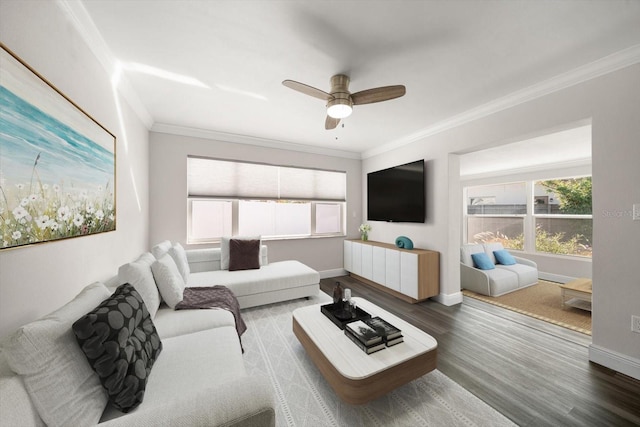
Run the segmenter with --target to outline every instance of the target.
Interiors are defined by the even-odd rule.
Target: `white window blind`
[[[346,172],[309,169],[212,159],[188,157],[188,191],[189,197],[222,197],[272,199],[305,199],[309,200],[346,201]]]
[[[316,224],[316,233],[320,234],[337,233],[341,232],[342,228],[341,204],[330,204],[318,203],[316,206],[316,214],[315,218]]]
[[[188,236],[190,241],[202,241],[232,234],[232,203],[229,201],[213,200],[192,200],[189,205],[190,210],[188,220]]]

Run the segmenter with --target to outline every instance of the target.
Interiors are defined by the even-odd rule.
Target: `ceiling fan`
[[[380,87],[361,91],[351,94],[348,88],[350,80],[346,75],[339,74],[331,77],[331,89],[329,93],[302,83],[291,80],[285,80],[281,83],[287,87],[307,95],[327,101],[327,116],[325,122],[325,129],[329,130],[336,128],[342,118],[348,117],[351,114],[353,105],[367,104],[390,100],[405,95],[406,89],[404,85],[399,85]]]

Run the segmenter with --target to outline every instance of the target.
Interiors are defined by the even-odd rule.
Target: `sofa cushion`
[[[186,251],[188,262],[189,260],[190,273],[199,272],[221,270],[221,248],[205,248],[203,249],[191,249]],[[260,251],[260,262],[261,266],[268,265],[268,247],[263,244]]]
[[[255,269],[260,269],[260,240],[231,239],[229,243],[229,271],[233,271]]]
[[[473,261],[471,257],[471,254],[484,252],[484,247],[480,244],[468,244],[462,246],[460,251],[461,255],[460,261],[464,264],[470,267],[474,267]]]
[[[267,264],[256,270],[247,270],[231,272],[224,270],[192,273],[189,279],[188,287],[224,285],[228,287],[240,301],[242,296],[273,292],[306,286],[319,283],[319,273],[304,264],[294,260],[289,260]]]
[[[515,290],[519,288],[518,275],[505,269],[496,267],[495,269],[482,271],[489,277],[489,295],[494,296],[499,296]]]
[[[203,390],[214,385],[221,386],[225,383],[246,375],[239,339],[236,331],[235,326],[227,326],[164,339],[163,344],[162,356],[156,361],[153,372],[148,381],[145,396],[144,404],[138,409],[160,407],[180,396],[186,395],[194,390]],[[110,404],[103,417],[103,421],[119,414]],[[206,313],[210,310],[200,310]]]
[[[5,426],[20,426],[45,427],[44,423],[40,417],[26,389],[23,378],[12,371],[7,362],[2,352],[0,352],[0,425]]]
[[[23,377],[26,388],[43,421],[48,425],[96,425],[109,399],[106,393],[77,343],[71,327],[76,320],[94,308],[111,294],[103,284],[97,282],[86,287],[72,300],[47,316],[23,326],[5,341],[2,349],[12,370]]]
[[[190,273],[190,269],[185,249],[178,243],[175,243],[168,251],[168,253],[172,258],[176,264],[177,268],[185,283],[188,281],[188,277]]]
[[[87,359],[109,395],[109,399],[113,406],[124,412],[128,412],[138,406],[143,400],[147,381],[152,367],[162,349],[162,344],[143,300],[134,287],[129,284],[124,284],[116,289],[113,295],[104,301],[93,310],[76,321],[72,327],[78,342]]]
[[[171,242],[168,239],[164,241],[157,244],[152,247],[151,252],[156,259],[160,259],[163,255],[167,253],[172,246]]]
[[[484,270],[491,270],[495,268],[495,266],[486,253],[475,253],[470,255],[472,259],[475,267]]]
[[[228,326],[235,327],[235,319],[233,314],[229,311],[221,309],[197,310],[174,310],[167,306],[162,305],[153,321],[159,335],[162,340],[175,336],[188,334],[214,328]]]
[[[527,265],[517,263],[513,265],[497,265],[496,268],[514,273],[518,279],[518,287],[525,287],[534,284],[538,282],[538,273],[537,268],[532,267]]]
[[[497,261],[494,254],[494,251],[497,251],[504,250],[503,244],[498,242],[494,242],[492,243],[487,243],[483,244],[485,253],[486,253],[491,261],[495,264],[497,264]]]
[[[516,264],[516,261],[514,257],[506,250],[502,249],[503,250],[498,250],[493,252],[496,259],[497,264],[508,265],[512,265]]]
[[[229,270],[229,263],[230,255],[229,244],[232,237],[222,237],[220,244],[221,258],[221,270]],[[233,239],[240,240],[261,240],[261,236],[234,236]]]
[[[174,308],[183,298],[183,294],[185,283],[181,276],[175,263],[171,257],[167,254],[162,256],[152,264],[152,270],[154,278],[163,300],[166,302],[169,307]]]
[[[118,273],[119,286],[126,283],[131,284],[138,292],[144,301],[147,308],[152,318],[155,316],[161,301],[161,298],[152,273],[151,266],[156,260],[152,253],[147,252],[139,257],[136,261],[120,266]]]

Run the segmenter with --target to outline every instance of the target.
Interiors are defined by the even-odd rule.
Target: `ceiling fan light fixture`
[[[285,80],[281,83],[287,87],[307,95],[327,101],[326,107],[327,111],[327,116],[325,120],[325,130],[335,129],[342,119],[351,115],[353,106],[358,105],[375,103],[394,99],[405,95],[406,89],[404,85],[399,85],[379,87],[360,91],[353,94],[349,91],[349,77],[342,74],[331,76],[331,88],[329,93],[305,84],[291,80]]]
[[[327,106],[327,112],[328,116],[336,119],[340,119],[348,117],[352,112],[352,107],[351,103],[348,99],[344,99],[338,98],[329,102]]]

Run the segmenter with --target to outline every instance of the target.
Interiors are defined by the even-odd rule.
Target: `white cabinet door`
[[[364,245],[359,245],[363,248],[361,249],[362,263],[362,277],[363,277],[369,280],[373,280],[373,246],[366,244],[362,244]]]
[[[357,275],[362,275],[362,245],[358,243],[352,241],[352,268],[351,272]]]
[[[405,252],[400,252],[400,292],[413,298],[418,299],[418,255],[416,254]]]
[[[386,285],[386,249],[378,246],[373,246],[373,276],[372,280],[377,283],[384,285]]]
[[[344,240],[344,245],[344,269],[347,271],[351,272],[352,270],[352,242]]]
[[[400,287],[401,274],[400,267],[400,252],[396,250],[390,249],[385,249],[385,286],[396,291],[400,292],[401,288]]]

